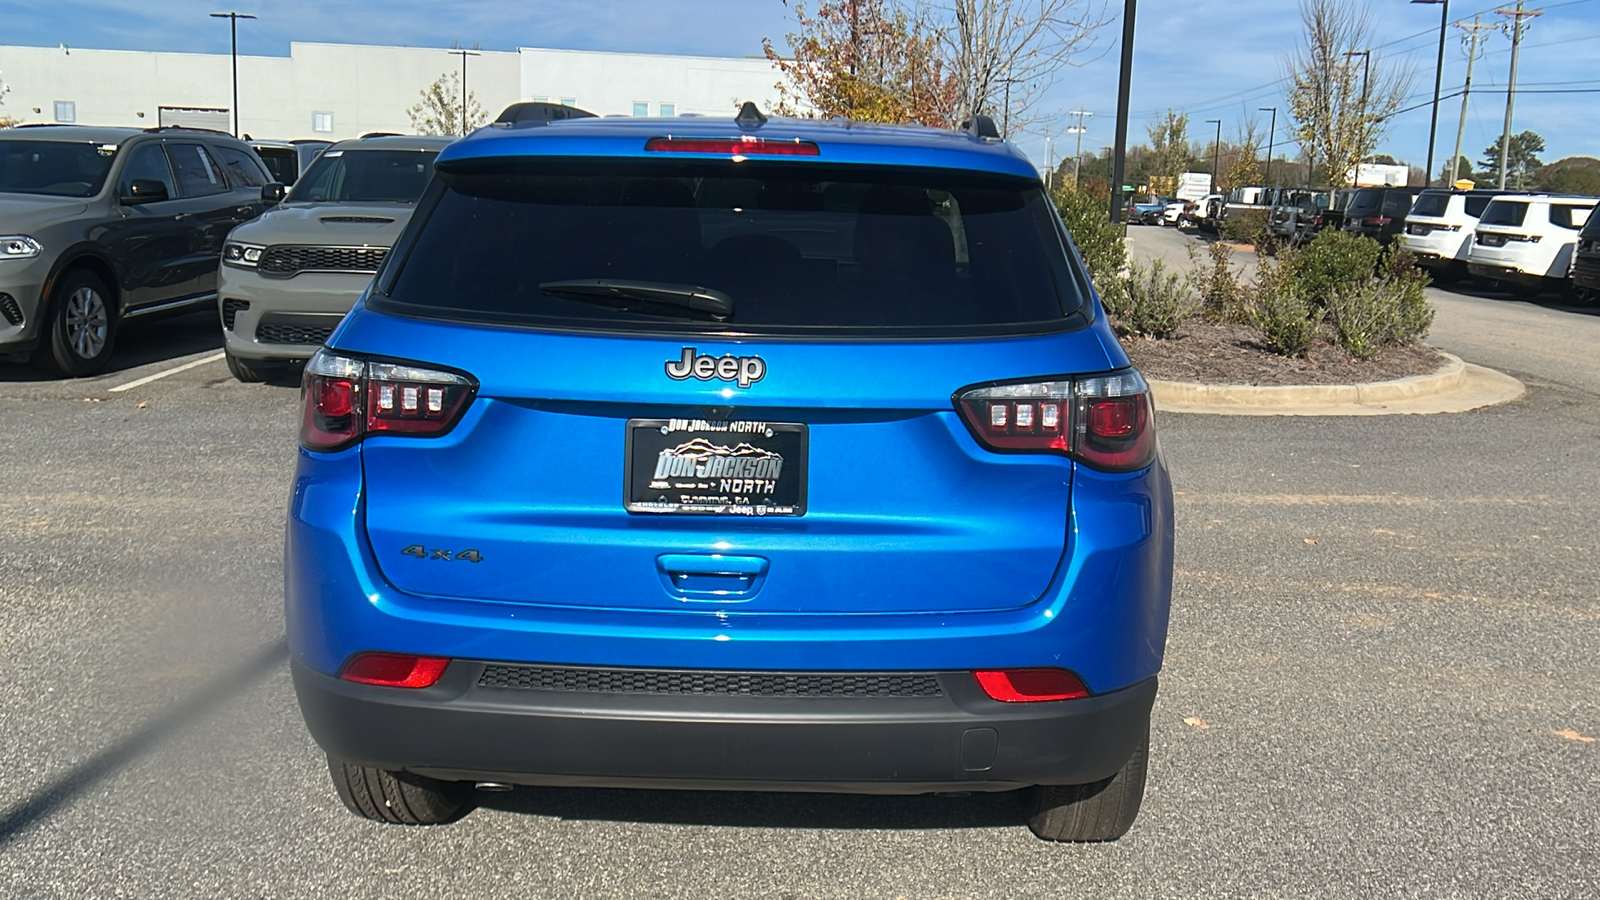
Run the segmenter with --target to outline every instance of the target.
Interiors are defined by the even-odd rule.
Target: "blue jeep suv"
[[[1033,832],[1051,840],[1115,840],[1131,826],[1143,795],[1150,716],[1168,623],[1173,537],[1171,487],[1157,447],[1149,388],[1124,355],[1034,167],[980,118],[964,132],[771,118],[749,106],[736,119],[586,119],[489,126],[445,149],[413,219],[362,299],[305,368],[300,455],[286,534],[287,622],[298,701],[345,805],[368,819],[413,825],[454,820],[478,790],[540,785],[896,793],[1019,790]]]

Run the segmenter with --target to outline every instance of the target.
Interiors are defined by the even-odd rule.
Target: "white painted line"
[[[206,364],[224,359],[226,352],[219,352],[212,355],[143,377],[127,383],[110,388],[109,392],[115,393],[127,391],[150,383],[163,378]]]

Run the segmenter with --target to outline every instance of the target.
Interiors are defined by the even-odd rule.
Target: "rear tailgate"
[[[1013,608],[1034,602],[1054,576],[1068,541],[1071,462],[1059,456],[995,454],[979,448],[952,407],[951,394],[973,383],[1068,370],[1095,371],[1112,367],[1094,332],[970,343],[954,354],[946,342],[867,347],[850,343],[698,343],[697,355],[761,358],[765,376],[747,389],[723,380],[672,380],[666,367],[683,359],[683,341],[645,338],[588,337],[458,325],[444,328],[366,315],[340,336],[341,347],[361,351],[365,324],[381,330],[384,350],[470,372],[482,382],[477,399],[459,426],[438,439],[368,438],[362,452],[367,473],[366,526],[381,571],[399,589],[423,595],[518,604],[665,609],[720,603],[753,612],[944,612]],[[746,497],[751,508],[704,514],[630,512],[627,474],[630,422],[643,429],[675,428],[677,433],[643,449],[645,469],[695,419],[710,425],[710,440],[732,451],[751,437],[750,427],[795,426],[804,433],[804,457],[783,459],[780,491],[803,490],[803,514],[754,514],[772,486],[699,479],[704,494]],[[539,370],[539,390],[527,389],[529,368]],[[787,457],[799,442],[773,445]],[[771,466],[735,474],[773,475]]]

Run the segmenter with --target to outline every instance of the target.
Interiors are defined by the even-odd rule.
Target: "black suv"
[[[219,262],[224,239],[235,226],[258,215],[282,195],[256,153],[243,142],[219,132],[173,128],[151,129],[42,125],[0,130],[0,354],[15,359],[30,357],[46,369],[72,377],[101,372],[108,363],[119,326],[125,319],[202,307],[215,302]]]
[[[1578,298],[1591,304],[1600,303],[1600,215],[1591,214],[1579,237],[1574,259],[1572,282],[1574,292]]]
[[[1379,187],[1360,189],[1352,196],[1344,212],[1342,227],[1345,231],[1373,238],[1384,244],[1388,244],[1405,229],[1405,220],[1423,187]]]

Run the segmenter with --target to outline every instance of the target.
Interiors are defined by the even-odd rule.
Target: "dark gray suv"
[[[269,205],[262,193],[272,179],[256,154],[243,142],[218,132],[172,128],[152,129],[46,125],[0,130],[0,355],[17,362],[28,358],[58,375],[87,376],[105,370],[120,326],[127,319],[191,309],[215,302],[218,266],[224,238],[238,223],[254,218]]]

